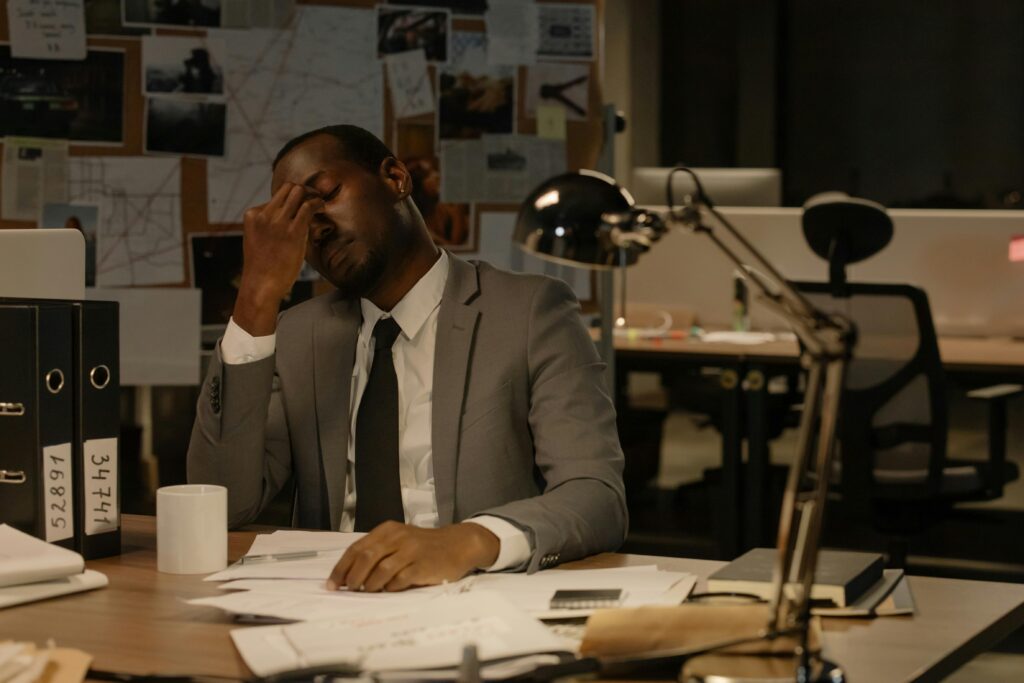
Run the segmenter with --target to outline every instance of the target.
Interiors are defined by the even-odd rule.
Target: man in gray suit
[[[202,391],[188,455],[189,481],[227,486],[231,525],[250,523],[291,477],[296,483],[295,522],[299,527],[370,532],[343,555],[327,584],[371,591],[394,590],[458,579],[474,569],[532,571],[620,546],[628,523],[622,475],[623,460],[601,363],[579,315],[579,304],[565,283],[546,277],[511,273],[458,259],[435,246],[411,197],[411,174],[374,135],[353,126],[332,126],[297,137],[283,148],[274,164],[271,201],[246,211],[244,222],[244,267],[232,320],[213,357]],[[338,289],[279,314],[279,304],[296,279],[305,259]]]

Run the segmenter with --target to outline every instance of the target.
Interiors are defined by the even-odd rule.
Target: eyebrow
[[[318,170],[305,179],[303,183],[304,186],[311,186],[316,180],[323,172]]]

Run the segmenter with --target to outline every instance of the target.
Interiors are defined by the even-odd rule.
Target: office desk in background
[[[682,339],[630,339],[617,337],[614,344],[616,353],[616,406],[623,415],[629,410],[628,377],[631,372],[656,372],[666,379],[704,367],[721,368],[719,376],[722,446],[721,487],[717,502],[719,556],[730,560],[753,546],[773,545],[770,526],[774,510],[768,510],[769,444],[769,383],[773,377],[784,374],[793,375],[798,371],[799,348],[796,340],[774,341],[758,344],[743,344]],[[947,373],[985,378],[995,384],[1006,382],[1024,382],[1024,341],[1008,338],[939,337],[939,350]],[[744,434],[747,442],[747,463],[743,464]]]
[[[52,637],[58,645],[82,649],[93,655],[95,669],[136,674],[201,675],[243,678],[251,675],[230,641],[229,630],[237,627],[221,610],[187,605],[183,600],[219,594],[217,584],[202,581],[203,577],[162,574],[156,571],[155,518],[127,515],[123,519],[123,555],[87,563],[87,567],[104,572],[111,580],[108,588],[0,611],[0,637],[31,640],[42,646]],[[842,664],[851,681],[933,681],[941,679],[1024,624],[1024,585],[921,577],[909,578],[919,612],[915,617],[824,620],[825,655]],[[704,590],[703,582],[722,562],[614,554],[604,554],[565,566],[569,569],[653,564],[667,570],[694,572],[702,579],[696,590]],[[231,532],[229,539],[229,558],[234,561],[246,551],[256,532]]]

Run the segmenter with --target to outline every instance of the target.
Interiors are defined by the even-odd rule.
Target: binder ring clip
[[[0,470],[0,484],[22,484],[26,482],[27,478],[24,471]]]
[[[109,383],[111,376],[109,368],[105,365],[101,364],[92,368],[89,373],[90,383],[97,389],[101,390],[106,387]]]
[[[57,395],[62,389],[65,382],[65,378],[63,373],[60,369],[56,368],[49,371],[45,376],[45,382],[47,390],[52,394]]]
[[[0,402],[0,416],[22,416],[25,412],[24,403],[4,402]]]

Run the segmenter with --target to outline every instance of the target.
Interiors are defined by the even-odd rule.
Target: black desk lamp
[[[695,172],[679,167],[669,174],[667,185],[667,212],[636,209],[630,194],[605,175],[589,171],[559,175],[536,188],[521,206],[513,239],[521,248],[542,258],[592,268],[603,269],[636,262],[640,254],[650,249],[669,229],[679,228],[706,235],[746,276],[757,299],[787,320],[802,343],[802,363],[808,370],[804,408],[799,431],[796,462],[789,473],[780,519],[769,622],[760,637],[771,640],[796,634],[799,640],[797,681],[842,681],[841,671],[814,657],[807,645],[810,622],[810,601],[829,477],[813,474],[830,473],[843,381],[856,336],[850,321],[818,310],[797,291],[709,201]],[[672,177],[679,171],[691,175],[697,191],[677,206],[672,195]],[[677,655],[692,656],[720,650],[736,645],[735,639]],[[718,229],[705,221],[710,216]],[[661,658],[670,653],[651,653]]]

